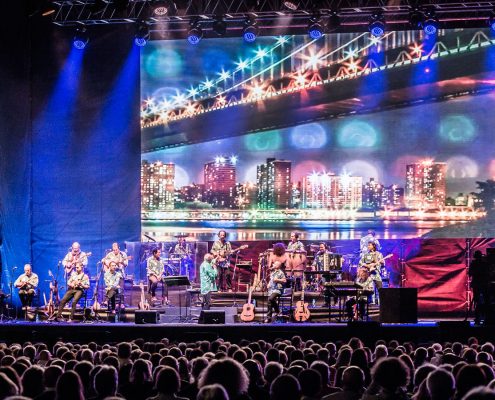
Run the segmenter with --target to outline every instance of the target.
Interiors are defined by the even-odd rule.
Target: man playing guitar
[[[226,240],[227,234],[225,230],[218,231],[218,239],[212,244],[211,252],[216,259],[216,264],[218,268],[219,276],[218,280],[219,284],[219,288],[221,291],[232,290],[232,273],[229,267],[229,258],[232,253],[232,247],[230,242]]]
[[[112,262],[116,264],[116,269],[122,273],[123,277],[125,273],[125,269],[128,264],[128,257],[126,253],[120,250],[118,243],[112,243],[112,250],[104,257],[102,261],[104,265],[105,272],[110,271],[110,265]]]
[[[88,256],[91,253],[86,253],[81,251],[79,242],[74,242],[71,247],[69,251],[64,258],[62,262],[65,272],[66,276],[70,276],[76,265],[76,263],[81,263],[84,270],[88,264]]]
[[[373,281],[375,286],[375,291],[378,293],[379,289],[382,288],[382,280],[380,272],[383,265],[385,265],[385,260],[382,254],[378,251],[375,242],[368,242],[367,247],[368,253],[363,254],[359,262],[359,267],[366,268],[369,273],[370,277]],[[378,304],[378,294],[377,294],[375,298],[375,303]]]
[[[155,248],[152,252],[152,256],[147,259],[147,271],[146,269],[148,280],[148,292],[151,297],[151,302],[157,301],[156,292],[158,285],[163,279],[165,261],[160,258],[161,254],[161,249]],[[168,304],[168,299],[166,295],[164,295],[164,302]]]
[[[19,290],[19,296],[21,301],[22,307],[31,307],[36,288],[37,288],[39,281],[38,275],[32,272],[32,268],[30,264],[25,264],[24,269],[24,273],[19,276],[13,285]]]
[[[85,291],[90,287],[90,283],[88,275],[84,273],[83,266],[83,262],[76,262],[75,269],[70,276],[67,283],[68,289],[65,294],[60,303],[56,317],[56,321],[62,318],[62,312],[65,305],[72,299],[72,304],[69,322],[71,322],[73,319],[77,304],[80,299],[83,295]]]
[[[109,265],[109,270],[105,272],[104,277],[106,296],[108,300],[108,310],[114,312],[116,307],[116,296],[120,291],[120,283],[123,278],[122,272],[117,268],[117,264],[112,261]]]

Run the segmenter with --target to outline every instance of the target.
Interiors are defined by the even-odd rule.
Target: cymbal
[[[175,238],[182,238],[187,237],[190,235],[188,234],[179,234],[177,235],[172,236]]]

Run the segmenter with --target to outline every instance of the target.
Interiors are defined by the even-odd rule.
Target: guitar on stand
[[[251,302],[252,293],[254,288],[254,285],[252,285],[249,290],[249,293],[247,303],[243,305],[243,308],[240,317],[241,321],[246,322],[251,322],[254,320],[255,316],[254,310],[254,306]]]
[[[101,305],[98,301],[98,292],[100,279],[103,271],[105,267],[105,264],[101,262],[98,262],[102,264],[101,268],[99,270],[96,278],[94,292],[93,290],[92,306],[91,308],[94,315],[95,319],[99,319],[97,312],[101,309]]]
[[[144,286],[143,282],[140,282],[139,286],[141,291],[141,297],[138,305],[138,309],[141,310],[150,310],[150,306],[146,298],[144,290]]]
[[[261,274],[262,270],[265,271],[267,262],[266,259],[267,256],[266,253],[260,253],[258,261],[258,269],[253,281],[253,285],[254,291],[258,291],[258,292],[266,290],[266,281],[263,279],[261,279]]]
[[[298,302],[297,300],[295,308],[293,315],[295,321],[299,322],[303,322],[307,321],[310,317],[310,312],[308,307],[308,303],[304,302],[305,289],[306,283],[304,279],[304,275],[303,274],[302,289],[301,294],[301,298]]]
[[[49,318],[52,317],[55,311],[55,307],[59,302],[58,282],[56,278],[50,270],[47,271],[51,280],[49,285],[50,291],[48,304],[46,301],[46,296],[43,294],[46,307],[46,314]]]

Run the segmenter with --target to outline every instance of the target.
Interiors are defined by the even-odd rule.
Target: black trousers
[[[119,289],[117,288],[111,288],[111,289],[107,291],[106,295],[108,300],[108,309],[111,310],[115,310],[116,306],[116,296],[119,292]]]
[[[31,307],[35,292],[34,289],[24,290],[20,289],[22,290],[19,290],[19,297],[21,301],[22,307]]]
[[[226,266],[227,267],[222,267],[218,268],[219,276],[219,288],[223,291],[232,289],[232,271]]]
[[[57,317],[61,317],[64,306],[72,299],[72,304],[70,318],[73,319],[76,308],[78,302],[84,294],[84,290],[80,289],[70,289],[66,291],[66,292],[60,303],[57,314]]]
[[[281,295],[280,293],[274,292],[269,295],[268,300],[268,308],[267,317],[269,317],[270,318],[273,314],[274,311],[277,315],[280,311],[278,302]]]

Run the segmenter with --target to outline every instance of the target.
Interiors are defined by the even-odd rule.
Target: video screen
[[[494,237],[492,224],[488,224],[495,198],[495,147],[493,137],[495,118],[495,54],[489,30],[442,30],[433,38],[420,31],[389,32],[377,39],[366,33],[331,34],[315,41],[306,36],[258,37],[255,43],[247,44],[240,38],[203,39],[197,46],[183,40],[150,41],[141,54],[141,191],[142,233],[158,240],[167,240],[177,234],[188,234],[200,240],[211,240],[220,228],[229,230],[232,240],[286,240],[294,229],[300,231],[305,239],[357,239],[368,229],[374,229],[383,239],[429,237]]]

